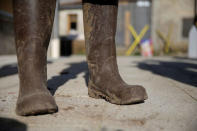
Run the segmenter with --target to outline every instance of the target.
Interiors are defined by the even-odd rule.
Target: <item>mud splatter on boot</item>
[[[36,115],[40,114],[53,113],[57,111],[57,106],[53,97],[47,89],[47,69],[46,65],[47,59],[47,50],[51,34],[52,27],[53,23],[55,8],[56,4],[56,0],[13,0],[14,14],[15,34],[16,48],[17,54],[19,75],[20,83],[20,87],[19,94],[16,107],[16,113],[19,115]]]
[[[142,86],[136,85],[129,85],[124,82],[121,77],[119,73],[116,59],[115,38],[117,18],[118,0],[83,0],[84,25],[85,33],[85,38],[88,66],[90,74],[90,78],[88,86],[88,93],[90,97],[97,98],[102,98],[112,103],[117,104],[131,104],[135,103],[142,102],[148,98],[146,91]]]

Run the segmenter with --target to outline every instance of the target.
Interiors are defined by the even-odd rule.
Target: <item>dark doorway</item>
[[[60,50],[60,56],[70,56],[72,53],[72,40],[67,38],[68,37],[61,37]]]

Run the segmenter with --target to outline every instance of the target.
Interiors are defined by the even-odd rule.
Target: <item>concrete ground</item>
[[[47,115],[25,117],[17,116],[15,113],[15,105],[17,98],[19,87],[17,72],[16,60],[16,56],[1,56],[0,59],[0,130],[36,131],[64,131],[68,130],[85,131],[149,131],[158,131],[162,130],[167,131],[197,131],[197,60],[191,60],[183,58],[173,57],[158,57],[146,59],[141,57],[118,57],[118,62],[120,73],[125,81],[130,84],[142,84],[146,89],[149,97],[150,98],[143,103],[139,104],[122,106],[111,104],[101,99],[95,99],[88,97],[86,84],[88,76],[87,67],[84,56],[75,56],[48,61],[48,85],[50,90],[53,94],[59,107],[58,113]]]

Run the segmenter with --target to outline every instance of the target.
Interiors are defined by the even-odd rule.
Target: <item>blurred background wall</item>
[[[15,50],[14,37],[13,22],[12,7],[12,0],[0,0],[0,55],[9,54],[15,54]]]
[[[163,34],[163,36],[167,38],[169,35],[170,41],[170,51],[175,54],[180,53],[186,53],[188,45],[188,37],[189,31],[192,25],[194,17],[195,0],[119,0],[119,6],[116,39],[117,50],[118,54],[124,54],[124,53],[135,39],[132,35],[128,28],[129,25],[132,25],[138,34],[139,34],[145,25],[149,25],[150,29],[146,33],[142,40],[152,40],[154,51],[156,55],[163,55],[164,41],[160,37],[158,33],[159,32]],[[59,0],[57,4],[56,14],[54,22],[53,32],[51,38],[48,54],[49,57],[57,58],[61,56],[67,56],[73,54],[84,54],[85,52],[84,40],[83,23],[83,18],[81,0]],[[13,27],[12,0],[0,0],[0,55],[11,54],[15,54],[14,34]]]
[[[164,45],[162,41],[158,36],[157,32],[155,31],[160,30],[166,37],[170,29],[171,31],[172,29],[171,36],[171,49],[175,52],[185,52],[187,51],[189,30],[190,30],[193,23],[194,16],[195,0],[153,0],[152,11],[152,36],[154,47],[156,52],[160,53],[163,51],[161,51]]]

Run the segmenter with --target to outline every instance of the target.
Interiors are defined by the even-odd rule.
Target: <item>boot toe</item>
[[[122,102],[121,100],[121,104],[133,104],[142,102],[147,99],[148,99],[148,96],[144,87],[137,85],[129,85],[126,92],[128,93],[125,93],[124,91]]]
[[[36,95],[26,96],[25,96],[21,98],[19,98],[16,106],[16,113],[19,115],[23,116],[36,115],[45,114],[49,114],[57,112],[58,108],[53,97],[51,95],[47,94],[34,94]]]

